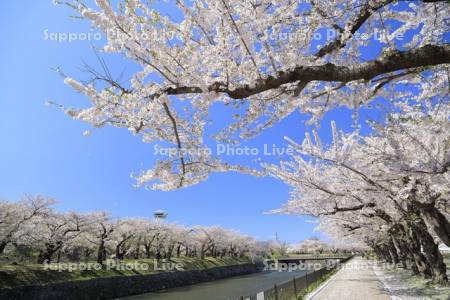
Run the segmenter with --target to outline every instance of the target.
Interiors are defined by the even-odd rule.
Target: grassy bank
[[[245,258],[232,258],[228,257],[222,258],[208,258],[202,259],[189,257],[189,258],[184,257],[182,258],[173,258],[169,261],[158,261],[151,259],[127,260],[122,261],[120,265],[113,266],[114,262],[109,260],[110,267],[104,267],[100,269],[94,262],[90,263],[88,269],[82,270],[85,265],[67,264],[51,265],[47,267],[43,265],[31,264],[22,265],[18,264],[14,265],[0,264],[0,288],[5,288],[23,285],[43,285],[53,283],[101,278],[117,276],[145,275],[176,270],[176,266],[185,271],[211,269],[209,268],[219,267],[249,263],[249,259]]]
[[[330,272],[324,275],[316,281],[308,286],[308,288],[301,291],[301,293],[297,296],[296,300],[301,300],[306,299],[307,295],[313,292],[317,289],[326,281],[336,273],[339,270],[335,269]]]

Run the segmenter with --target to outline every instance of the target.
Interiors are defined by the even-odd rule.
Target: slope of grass
[[[307,299],[307,296],[311,293],[315,291],[317,289],[326,281],[332,277],[337,271],[339,270],[335,269],[319,278],[318,280],[308,286],[308,288],[301,291],[299,295],[298,295],[296,299],[299,300]]]
[[[53,283],[80,280],[85,280],[116,276],[127,276],[151,274],[161,272],[176,271],[175,263],[185,271],[196,270],[203,270],[216,267],[228,266],[249,263],[249,259],[245,258],[232,258],[228,257],[222,258],[212,258],[210,257],[203,259],[188,257],[173,258],[169,261],[157,261],[152,259],[124,260],[121,265],[111,266],[114,261],[108,261],[109,267],[98,268],[99,266],[91,262],[88,269],[85,264],[66,264],[62,263],[58,265],[54,264],[49,266],[34,264],[18,264],[12,265],[4,264],[0,264],[0,288],[6,288],[23,285],[43,285]],[[166,269],[162,270],[164,264]],[[155,262],[157,268],[155,271]]]

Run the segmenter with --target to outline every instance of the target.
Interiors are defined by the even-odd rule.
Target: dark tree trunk
[[[9,243],[11,241],[5,240],[4,240],[0,242],[0,254],[3,254],[6,247]]]
[[[61,247],[61,245],[50,244],[46,244],[46,246],[44,250],[40,252],[37,262],[40,264],[47,263],[51,263],[51,261],[54,255]]]
[[[205,256],[207,249],[205,249],[206,247],[206,245],[202,244],[201,247],[200,251],[199,255],[200,253],[200,258],[203,259],[205,258]]]
[[[443,260],[443,258],[438,248],[438,245],[434,241],[433,237],[429,233],[426,228],[426,226],[424,223],[417,226],[416,227],[417,234],[420,241],[421,246],[423,247],[423,251],[426,258],[431,267],[432,273],[433,282],[443,285],[448,284],[448,278],[446,274],[446,266]]]
[[[386,248],[388,252],[390,257],[391,257],[391,263],[396,264],[400,263],[399,262],[399,258],[397,254],[397,251],[392,241],[388,241],[388,244],[386,244]]]
[[[173,255],[173,251],[175,247],[175,245],[170,245],[167,250],[166,257],[167,259],[171,259],[172,255]]]
[[[86,262],[89,260],[90,254],[90,249],[88,248],[86,248],[84,252],[85,263]]]
[[[430,278],[432,275],[431,267],[428,262],[426,258],[421,251],[420,242],[415,232],[409,224],[405,224],[405,232],[406,232],[405,236],[408,248],[411,255],[413,259],[419,273],[426,278]]]
[[[126,252],[122,251],[121,247],[122,245],[120,244],[116,246],[116,250],[115,253],[116,259],[123,260],[124,258],[125,253]]]
[[[439,238],[444,244],[450,247],[450,223],[447,219],[436,207],[430,205],[424,206],[426,205],[421,205],[419,210],[422,217],[426,223],[433,231]]]
[[[392,263],[392,258],[390,255],[389,251],[386,246],[387,245],[380,244],[382,245],[378,245],[374,246],[374,250],[375,250],[379,259],[384,261],[388,263]]]
[[[379,260],[384,260],[384,257],[383,259],[381,251],[377,245],[372,245],[372,248],[376,256]]]
[[[60,263],[61,259],[61,253],[62,255],[61,250],[59,250],[57,256],[57,263]]]
[[[151,250],[150,244],[144,244],[145,254],[146,252],[146,258],[149,258],[147,259],[151,258],[151,253],[150,248]]]
[[[408,251],[405,248],[400,241],[398,241],[396,237],[392,236],[391,235],[392,244],[394,247],[397,254],[398,259],[400,264],[402,268],[407,268],[408,265],[407,258]]]
[[[138,241],[135,249],[134,256],[135,259],[139,259],[140,255],[140,250],[141,246],[140,241]]]
[[[105,244],[103,240],[102,240],[99,245],[97,251],[97,263],[102,264],[104,264],[103,263],[105,259]]]

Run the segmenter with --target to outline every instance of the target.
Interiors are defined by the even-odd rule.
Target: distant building
[[[439,246],[439,250],[441,253],[450,254],[450,247],[449,247],[444,244],[440,244]]]
[[[157,219],[165,219],[167,217],[167,213],[164,211],[160,210],[156,210],[153,215],[155,215],[153,216]]]

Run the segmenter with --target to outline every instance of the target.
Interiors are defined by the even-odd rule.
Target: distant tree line
[[[321,254],[328,254],[349,253],[356,252],[362,249],[358,247],[355,247],[351,244],[347,245],[343,245],[332,242],[326,242],[320,239],[315,237],[310,237],[312,238],[307,239],[295,244],[290,245],[287,250],[287,253],[292,254],[312,254],[316,255]]]
[[[80,213],[76,212],[59,212],[53,207],[56,201],[48,197],[27,195],[20,201],[16,202],[0,201],[0,256],[5,261],[21,260],[30,262],[45,263],[67,261],[95,261],[102,264],[109,258],[121,260],[142,258],[169,259],[173,257],[196,257],[200,258],[211,257],[241,257],[252,254],[264,255],[268,245],[256,241],[252,238],[235,231],[222,228],[218,226],[207,227],[201,226],[186,227],[156,219],[128,218],[114,218],[107,212]]]

